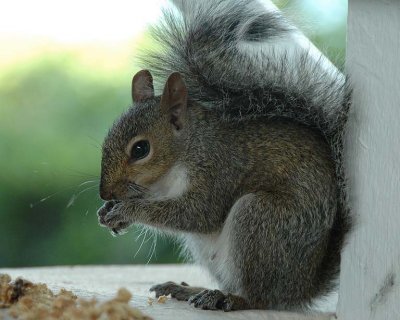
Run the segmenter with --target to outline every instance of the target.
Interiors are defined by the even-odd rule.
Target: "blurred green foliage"
[[[0,234],[0,267],[10,266],[104,263],[144,263],[151,259],[161,263],[177,261],[178,257],[168,241],[158,242],[154,253],[154,236],[145,232],[136,240],[140,233],[140,228],[124,236],[113,238],[108,232],[98,226],[95,211],[102,204],[97,194],[101,143],[109,125],[130,103],[130,74],[123,72],[116,74],[98,72],[84,68],[73,53],[44,55],[12,67],[2,74],[0,81],[0,195],[1,199]]]
[[[111,123],[130,103],[130,81],[136,67],[128,65],[117,72],[107,72],[83,66],[79,58],[71,51],[55,54],[44,54],[8,67],[0,72],[0,267],[54,265],[147,263],[163,263],[180,261],[178,246],[168,239],[155,240],[153,234],[136,227],[125,235],[114,238],[104,229],[98,226],[95,212],[101,203],[98,193],[98,182],[102,139]],[[324,33],[310,33],[312,40],[333,60],[340,64],[344,61],[345,27],[344,22],[336,28]]]

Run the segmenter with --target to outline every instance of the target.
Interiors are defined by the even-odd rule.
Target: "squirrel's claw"
[[[176,299],[179,301],[187,301],[190,297],[199,292],[203,290],[203,288],[190,287],[187,283],[183,282],[179,285],[171,281],[169,281],[164,283],[155,285],[150,288],[150,292],[155,292],[155,295],[157,298],[164,295],[166,296],[171,295],[171,297]]]
[[[244,310],[249,309],[249,305],[247,301],[243,298],[229,293],[225,294],[219,290],[204,290],[199,293],[189,298],[189,303],[194,305],[194,307],[199,308],[206,310],[222,310],[226,312],[236,310]]]
[[[225,297],[225,295],[219,290],[203,290],[203,291],[193,296],[189,299],[189,303],[194,305],[194,307],[203,309],[204,310],[215,310],[222,309],[223,304]]]
[[[100,225],[106,227],[107,227],[105,220],[106,215],[111,211],[112,211],[114,207],[118,202],[119,201],[107,201],[98,209],[97,214],[99,222]]]
[[[152,286],[149,290],[151,292],[155,292],[155,295],[157,299],[159,296],[172,294],[172,293],[180,286],[175,283],[171,281],[169,281],[164,283]]]
[[[119,209],[122,203],[117,201],[107,201],[97,212],[99,224],[104,227],[109,228],[111,232],[114,236],[119,235],[124,233],[125,229],[130,226],[130,222],[126,219],[125,215],[123,215]]]

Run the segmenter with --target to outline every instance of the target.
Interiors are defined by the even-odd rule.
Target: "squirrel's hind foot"
[[[205,310],[217,310],[230,311],[251,309],[248,303],[244,298],[230,294],[226,294],[219,290],[210,290],[199,287],[192,287],[183,282],[180,285],[171,281],[169,281],[164,283],[155,285],[150,288],[150,292],[155,292],[156,297],[171,295],[171,297],[176,299],[179,301],[187,301],[195,307]]]
[[[194,305],[196,308],[200,308],[204,310],[222,310],[226,312],[230,311],[239,310],[243,310],[250,309],[248,302],[243,298],[229,293],[225,294],[219,290],[204,290],[189,299],[189,303]]]

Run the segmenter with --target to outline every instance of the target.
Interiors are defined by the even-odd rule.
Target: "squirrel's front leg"
[[[122,201],[106,202],[98,211],[99,223],[116,233],[128,227],[134,223],[140,223],[152,225],[161,228],[192,232],[209,233],[217,230],[221,228],[225,218],[223,205],[215,202],[212,206],[202,199],[198,199],[199,195],[196,197],[189,193],[184,196],[177,198],[164,200],[132,199]]]

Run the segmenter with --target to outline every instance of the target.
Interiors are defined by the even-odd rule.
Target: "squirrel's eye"
[[[150,151],[150,146],[149,141],[145,140],[142,140],[137,142],[132,146],[131,153],[131,159],[133,160],[137,160],[145,158],[149,153]]]

